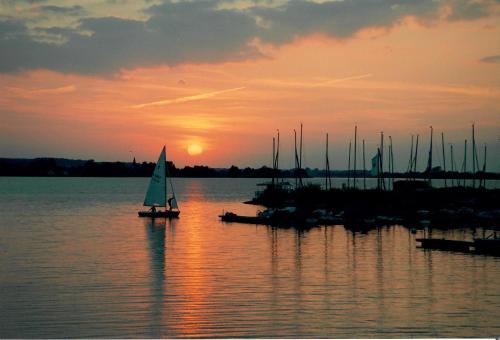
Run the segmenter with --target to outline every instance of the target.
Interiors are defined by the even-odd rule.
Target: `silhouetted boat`
[[[168,175],[168,171],[166,163],[165,145],[162,150],[150,181],[147,193],[143,205],[152,208],[147,211],[139,211],[138,213],[139,217],[163,217],[174,218],[178,217],[180,213],[170,177]],[[167,178],[171,188],[172,196],[167,199]],[[163,207],[166,210],[156,210],[157,206],[159,208]]]
[[[479,253],[485,254],[500,255],[500,239],[495,232],[494,234],[489,236],[490,237],[482,238],[476,238],[475,237],[473,246],[474,246],[476,252]]]
[[[456,240],[452,240],[441,238],[443,239],[425,238],[418,238],[415,240],[421,243],[421,248],[430,249],[448,250],[465,252],[469,252],[470,248],[474,243],[469,241]]]

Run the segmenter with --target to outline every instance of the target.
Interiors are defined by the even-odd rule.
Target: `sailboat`
[[[146,211],[139,211],[138,213],[139,217],[163,217],[174,218],[178,217],[180,213],[174,191],[171,179],[168,175],[168,171],[166,165],[166,158],[165,145],[162,150],[150,181],[143,205],[151,208]],[[167,198],[168,193],[167,190],[167,179],[170,184],[171,192],[171,197]],[[156,210],[162,207],[166,210]]]

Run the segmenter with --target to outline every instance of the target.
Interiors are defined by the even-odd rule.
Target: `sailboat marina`
[[[472,124],[472,186],[460,185],[460,181],[448,183],[453,177],[448,177],[443,133],[441,133],[442,167],[433,167],[433,128],[431,125],[426,169],[417,180],[418,134],[414,148],[412,134],[410,156],[405,179],[395,180],[393,144],[392,136],[388,136],[387,155],[384,159],[384,133],[380,131],[380,143],[371,162],[370,175],[377,178],[376,188],[366,188],[366,170],[365,139],[362,143],[363,169],[358,173],[357,165],[358,125],[354,126],[354,143],[349,140],[347,183],[340,188],[332,187],[329,156],[329,139],[326,133],[324,185],[307,183],[303,169],[303,125],[300,123],[300,136],[297,144],[297,131],[294,129],[294,186],[280,175],[279,163],[280,155],[280,131],[272,140],[272,176],[271,181],[257,184],[266,187],[245,203],[258,205],[266,208],[253,216],[239,215],[228,210],[219,216],[221,221],[301,229],[340,224],[354,230],[362,230],[375,227],[405,224],[413,230],[422,229],[435,225],[453,228],[465,226],[482,227],[495,232],[488,236],[474,241],[478,252],[500,254],[500,237],[497,239],[496,231],[500,224],[500,189],[485,189],[486,145],[483,169],[480,173],[475,138],[475,126]],[[166,161],[165,145],[154,168],[143,205],[150,210],[138,212],[139,217],[158,218],[177,218],[180,212]],[[466,249],[470,244],[462,241],[423,239],[421,241],[423,247],[438,248],[441,243],[444,249]],[[444,180],[444,187],[432,187],[432,180],[438,171]],[[464,151],[463,175],[467,171],[466,155]],[[356,185],[361,174],[363,178],[363,186]],[[452,149],[450,156],[454,164]]]
[[[491,231],[487,241],[489,245],[487,252],[479,245],[480,251],[495,254],[500,253],[500,237],[497,238],[496,231],[500,226],[500,188],[486,189],[486,150],[484,154],[484,164],[480,173],[476,146],[474,124],[472,126],[472,142],[473,165],[471,174],[467,172],[466,152],[461,173],[446,171],[446,157],[444,143],[444,133],[441,133],[442,159],[442,167],[433,167],[433,126],[430,127],[430,140],[426,167],[423,173],[417,173],[417,164],[419,135],[414,148],[412,134],[410,156],[406,174],[401,178],[395,178],[394,165],[393,140],[390,135],[386,158],[384,158],[384,133],[380,132],[380,142],[376,154],[371,160],[370,176],[377,178],[376,188],[366,188],[367,173],[363,138],[363,170],[357,171],[357,153],[358,126],[354,126],[354,143],[349,142],[347,181],[341,188],[332,188],[331,183],[329,156],[329,139],[326,133],[324,185],[305,183],[302,166],[302,157],[303,127],[301,123],[300,130],[300,142],[297,148],[297,134],[294,129],[295,186],[292,186],[279,175],[279,130],[277,138],[273,138],[273,178],[262,191],[257,191],[254,197],[244,203],[261,205],[265,208],[254,216],[246,216],[227,211],[219,216],[222,221],[251,224],[258,224],[305,229],[322,225],[344,225],[354,230],[363,230],[376,227],[403,224],[415,230],[432,226],[451,228],[466,226],[481,226]],[[432,182],[436,177],[445,181],[442,187],[433,187]],[[440,244],[434,240],[423,239],[422,246]],[[362,188],[356,183],[363,176]],[[466,186],[465,178],[469,178],[470,185]]]

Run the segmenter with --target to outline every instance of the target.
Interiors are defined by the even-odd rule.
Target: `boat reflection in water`
[[[150,272],[151,284],[150,288],[151,308],[151,319],[150,336],[154,338],[161,337],[162,331],[162,323],[164,304],[165,262],[165,245],[166,225],[168,221],[169,225],[171,220],[167,221],[164,219],[154,218],[149,220],[144,221],[147,238],[150,257]]]

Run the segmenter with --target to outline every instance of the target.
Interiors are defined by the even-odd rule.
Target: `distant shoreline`
[[[0,176],[33,177],[151,177],[156,163],[150,162],[96,162],[92,160],[75,160],[60,158],[40,158],[30,159],[0,158]],[[258,168],[239,168],[234,165],[228,168],[213,168],[201,165],[178,168],[171,162],[167,162],[167,167],[171,177],[188,178],[270,178],[276,177],[292,179],[299,175],[304,178],[318,178],[325,177],[325,170],[308,168],[299,170],[291,169],[281,169],[277,171],[265,166]],[[430,175],[424,172],[411,173],[411,177],[422,179],[465,179],[482,178],[490,180],[500,180],[500,173],[484,172],[478,172],[474,177],[472,173],[450,172],[444,172],[439,168],[434,168]],[[354,172],[346,170],[331,170],[329,176],[333,178],[350,178],[354,177]],[[409,178],[410,174],[398,172],[391,173],[385,173],[383,177],[388,178]],[[357,170],[355,175],[357,179],[368,178],[377,178],[377,176],[372,176],[369,171]]]

